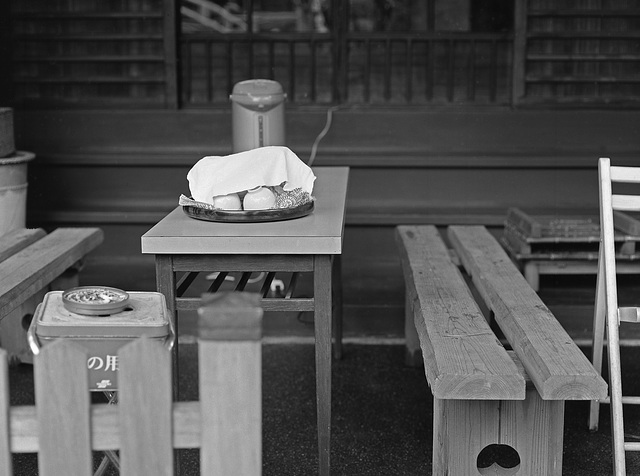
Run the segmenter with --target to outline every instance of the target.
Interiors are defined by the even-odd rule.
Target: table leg
[[[179,338],[176,298],[176,284],[175,273],[173,270],[173,259],[171,255],[156,255],[155,263],[156,265],[156,283],[157,291],[164,295],[170,318],[172,322],[175,335],[175,342],[172,351],[172,369],[173,391],[173,399],[176,403],[179,399],[179,371],[178,360]],[[174,474],[180,475],[181,459],[179,450],[174,450]]]
[[[342,299],[342,290],[341,255],[334,255],[332,261],[332,279],[333,301],[333,332],[334,336],[333,352],[334,358],[341,359],[342,355],[343,318]]]
[[[319,463],[319,475],[328,476],[330,469],[330,442],[331,420],[331,368],[332,362],[331,349],[332,327],[332,289],[331,285],[332,277],[331,255],[317,255],[314,260],[314,310],[315,316],[314,320],[316,363],[317,424],[318,428]]]
[[[172,322],[175,334],[175,342],[172,353],[173,357],[173,379],[174,383],[173,387],[174,401],[178,401],[178,338],[179,334],[177,314],[176,297],[176,283],[175,274],[173,270],[173,261],[171,255],[156,255],[156,283],[157,291],[164,295],[170,318]]]

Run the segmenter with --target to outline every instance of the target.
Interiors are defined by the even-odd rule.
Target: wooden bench
[[[229,293],[213,297],[199,309],[198,370],[198,401],[172,401],[172,353],[160,341],[142,337],[120,348],[118,352],[119,381],[118,404],[91,403],[87,365],[87,351],[72,341],[61,339],[44,345],[34,360],[35,406],[10,406],[7,353],[0,349],[0,416],[0,475],[13,475],[12,453],[38,453],[38,472],[39,476],[93,475],[93,451],[119,451],[121,476],[168,476],[174,473],[174,449],[199,448],[201,475],[259,476],[262,470],[261,350],[262,314],[259,295],[246,293]]]
[[[512,474],[499,472],[496,464],[480,466],[481,454],[496,449],[516,450],[519,460],[518,475],[562,475],[564,401],[601,399],[607,397],[607,385],[521,274],[495,238],[482,226],[448,226],[448,238],[455,251],[451,254],[435,226],[398,226],[396,235],[406,284],[406,331],[407,363],[424,363],[426,377],[434,397],[433,460],[433,475]],[[485,314],[492,315],[512,349],[508,351],[493,332]]]
[[[98,228],[59,228],[48,234],[42,229],[19,229],[0,236],[0,346],[8,352],[12,361],[32,362],[32,355],[27,343],[26,335],[30,320],[37,304],[41,302],[46,292],[53,290],[61,290],[78,285],[78,276],[85,256],[103,242],[103,231]]]

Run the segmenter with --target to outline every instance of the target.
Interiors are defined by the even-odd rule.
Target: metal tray
[[[314,200],[295,207],[288,208],[261,210],[230,210],[210,209],[189,205],[183,205],[182,207],[185,214],[192,218],[205,221],[237,223],[249,223],[279,221],[299,218],[310,214],[314,208]]]

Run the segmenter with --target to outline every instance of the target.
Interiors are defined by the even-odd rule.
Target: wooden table
[[[165,295],[170,313],[176,320],[178,311],[195,310],[200,306],[200,297],[182,297],[182,293],[199,272],[274,272],[313,273],[313,297],[280,299],[269,297],[264,293],[261,303],[264,311],[313,311],[314,315],[319,471],[320,475],[328,475],[330,464],[331,390],[331,346],[333,321],[336,336],[335,351],[339,356],[341,328],[340,256],[342,251],[346,195],[349,171],[348,167],[321,167],[313,170],[317,178],[314,186],[315,208],[310,215],[292,220],[263,223],[221,223],[196,220],[187,216],[180,207],[176,208],[150,230],[142,236],[142,253],[155,254],[157,289]],[[332,298],[337,302],[332,313]]]

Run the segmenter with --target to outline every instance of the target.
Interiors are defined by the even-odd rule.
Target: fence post
[[[13,475],[11,447],[10,442],[11,437],[10,426],[10,400],[9,381],[8,358],[8,354],[6,350],[0,348],[0,474]]]
[[[163,44],[165,68],[165,107],[169,109],[178,109],[180,104],[178,84],[178,79],[179,75],[178,68],[178,43],[177,34],[179,18],[179,2],[176,0],[164,0],[163,5],[163,36],[164,40]]]
[[[229,292],[230,293],[203,294],[201,306],[198,310],[199,320],[199,340],[198,347],[199,369],[199,397],[201,408],[201,440],[200,459],[202,476],[215,475],[256,476],[262,473],[262,423],[261,346],[263,310],[260,306],[260,295],[253,293]]]
[[[43,347],[38,355],[34,356],[34,383],[37,412],[39,448],[38,455],[38,468],[40,476],[79,475],[89,475],[92,471],[92,445],[89,383],[87,367],[87,350],[78,344],[67,340],[59,339]]]
[[[515,0],[514,17],[513,63],[512,70],[512,99],[511,97],[512,106],[516,106],[524,100],[526,92],[526,58],[527,36],[527,0]]]

